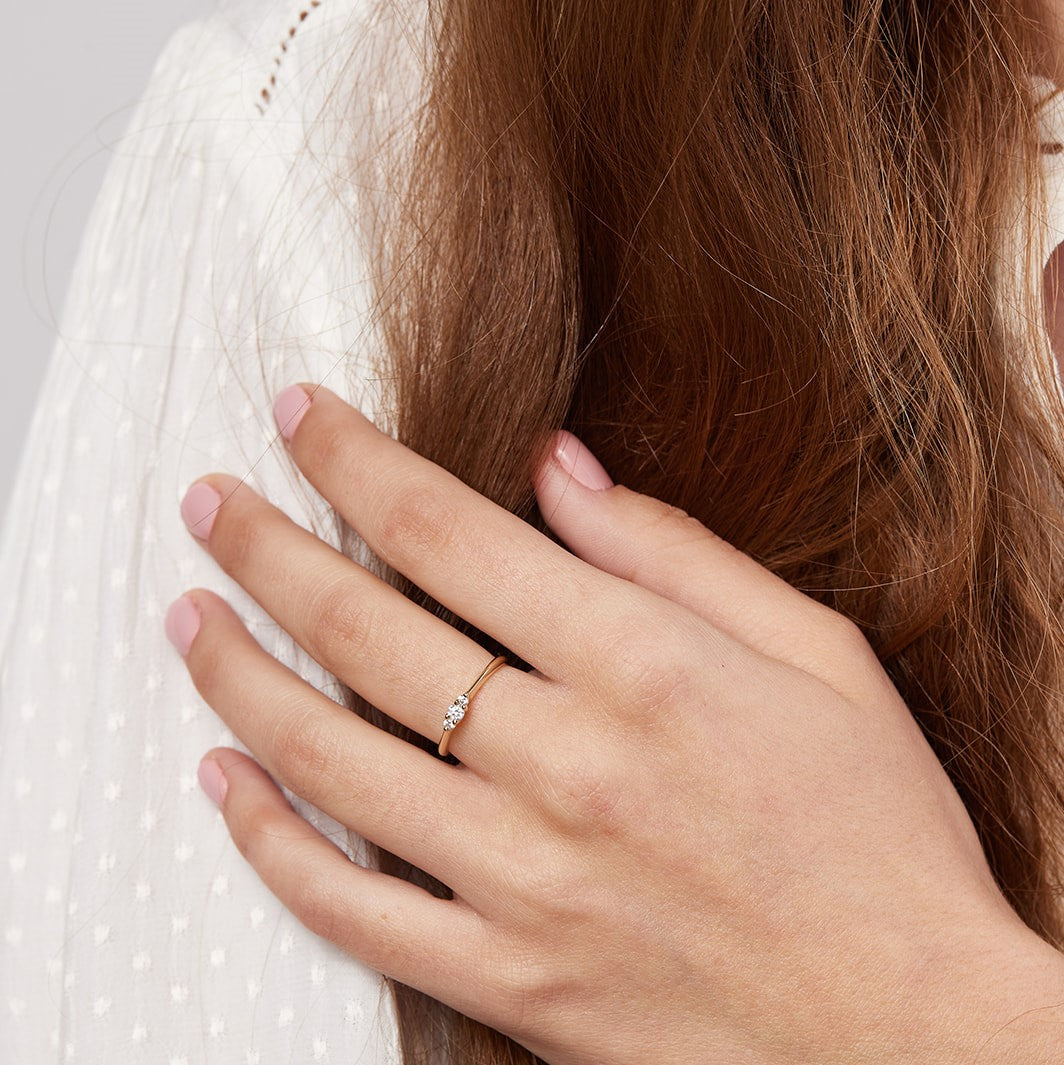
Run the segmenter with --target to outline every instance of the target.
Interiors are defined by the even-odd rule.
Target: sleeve
[[[215,743],[239,745],[202,701],[162,629],[164,610],[188,586],[210,586],[228,599],[266,649],[325,692],[337,684],[194,543],[179,518],[178,502],[189,482],[212,469],[236,473],[306,527],[339,546],[327,504],[301,483],[272,424],[272,397],[297,380],[321,380],[373,416],[376,393],[367,360],[375,345],[372,279],[357,240],[335,240],[350,204],[337,197],[336,158],[322,166],[323,104],[330,90],[351,97],[360,53],[377,33],[358,0],[318,6],[301,23],[296,5],[240,0],[178,30],[165,45],[110,164],[88,220],[0,536],[0,828],[9,874],[0,902],[0,1041],[12,1061],[398,1061],[395,1021],[379,975],[305,929],[275,899],[237,853],[218,814],[194,782],[199,757]],[[357,859],[341,826],[298,799],[293,805]]]

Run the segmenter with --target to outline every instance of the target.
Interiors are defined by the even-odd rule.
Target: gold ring
[[[499,655],[493,658],[466,692],[458,696],[447,709],[444,718],[442,735],[439,742],[438,751],[441,756],[446,755],[451,734],[455,728],[465,715],[469,701],[482,684],[497,670],[507,663],[507,657]]]

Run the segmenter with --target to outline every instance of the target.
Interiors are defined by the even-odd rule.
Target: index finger
[[[275,400],[275,414],[300,470],[379,557],[443,604],[553,679],[571,676],[574,665],[597,656],[612,637],[590,619],[603,620],[611,631],[639,613],[644,616],[651,601],[663,604],[659,596],[587,564],[506,509],[495,504],[443,468],[396,441],[325,386],[306,384],[286,388]],[[311,397],[305,404],[299,390]]]

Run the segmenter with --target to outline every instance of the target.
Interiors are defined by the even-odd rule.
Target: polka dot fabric
[[[320,380],[373,417],[379,406],[369,356],[379,350],[368,271],[357,239],[336,240],[372,187],[373,167],[356,156],[378,122],[391,123],[420,81],[395,23],[360,0],[323,0],[318,4],[225,2],[215,14],[184,26],[168,41],[111,159],[100,195],[89,218],[0,540],[0,862],[0,1060],[6,1065],[119,1062],[158,1065],[399,1062],[392,1002],[379,975],[306,929],[279,904],[237,852],[217,811],[195,781],[199,758],[216,743],[241,746],[197,693],[162,627],[166,606],[189,586],[208,586],[228,598],[267,650],[331,695],[337,685],[189,536],[179,516],[179,501],[191,480],[214,469],[246,476],[254,488],[336,547],[340,537],[325,503],[299,478],[270,413],[274,394],[297,380]],[[351,853],[342,827],[296,798],[295,807]],[[343,124],[324,107],[330,90],[344,100]]]

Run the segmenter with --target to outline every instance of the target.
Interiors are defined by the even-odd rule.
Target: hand
[[[324,387],[307,385],[314,398],[287,422],[292,457],[309,480],[379,556],[446,606],[534,666],[530,673],[507,665],[488,679],[450,739],[455,766],[381,730],[333,702],[262,650],[224,600],[200,588],[173,606],[166,622],[200,693],[262,764],[226,747],[212,750],[201,769],[240,851],[297,919],[370,965],[509,1035],[554,1065],[645,1063],[975,1062],[994,1033],[1023,1010],[1064,999],[1063,958],[1022,924],[997,890],[964,805],[868,644],[853,623],[787,584],[680,511],[620,486],[584,488],[549,454],[533,473],[540,510],[573,554],[396,441]],[[445,708],[490,661],[490,653],[306,531],[235,478],[215,473],[194,485],[181,510],[214,558],[325,668],[386,713],[435,742]],[[454,891],[453,901],[354,863],[293,812],[271,775],[340,822],[437,877]]]

